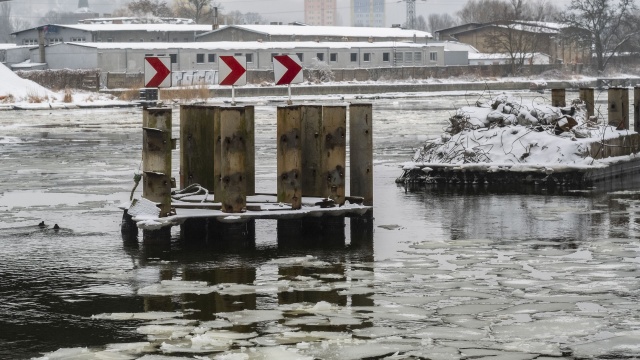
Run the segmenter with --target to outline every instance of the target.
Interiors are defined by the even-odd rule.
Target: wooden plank
[[[566,106],[566,102],[565,89],[552,89],[551,102],[552,100],[552,106],[557,107],[564,107]]]
[[[180,185],[182,189],[194,183],[200,184],[210,192],[214,192],[214,146],[216,142],[214,131],[214,122],[215,112],[219,111],[219,107],[214,106],[192,105],[182,105],[180,109],[180,137],[181,141],[180,152]]]
[[[220,108],[221,152],[222,157],[221,176],[221,195],[222,211],[228,213],[240,213],[246,208],[246,140],[247,136],[245,116],[245,109],[241,107]]]
[[[595,102],[594,93],[594,88],[580,88],[579,92],[579,96],[582,101],[586,104],[588,117],[589,116],[590,117],[594,115],[594,106]]]
[[[634,104],[633,102],[634,110],[634,129],[632,129],[636,132],[640,132],[640,87],[636,86],[635,88],[634,86]]]
[[[222,191],[221,190],[221,179],[222,157],[222,145],[220,125],[220,110],[214,113],[214,168],[213,166],[214,186],[213,192],[214,194],[214,198],[216,202],[221,202]]]
[[[345,193],[346,145],[346,106],[323,106],[323,148],[324,158],[323,162],[324,172],[325,186],[323,195],[333,200],[339,205],[345,204]]]
[[[254,106],[245,106],[245,112],[246,130],[247,134],[246,139],[246,160],[245,158],[246,166],[246,188],[247,186],[246,195],[255,195],[255,110]]]
[[[323,158],[322,143],[322,105],[302,105],[301,122],[302,150],[302,173],[301,177],[302,187],[302,196],[322,196],[325,182],[322,172],[323,167],[322,162]]]
[[[143,165],[143,197],[149,200],[159,204],[161,218],[171,214],[171,152],[172,148],[171,144],[172,112],[170,108],[148,108],[143,111],[143,149],[142,153]]]
[[[277,184],[277,197],[279,202],[290,203],[293,209],[301,209],[302,189],[301,185],[302,163],[301,124],[301,106],[282,106],[277,108],[277,173],[278,177]]]
[[[608,89],[608,124],[616,127],[617,130],[629,129],[629,94],[627,88],[619,88],[616,87]]]
[[[351,104],[349,110],[350,150],[350,194],[353,196],[358,196],[363,198],[363,204],[369,206],[373,206],[373,147],[372,104]]]

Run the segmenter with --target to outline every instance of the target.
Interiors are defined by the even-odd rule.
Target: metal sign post
[[[219,85],[230,85],[232,92],[232,105],[236,105],[235,98],[235,85],[246,85],[246,57],[242,56],[219,56]]]
[[[302,66],[301,62],[297,55],[276,55],[273,62],[274,68],[274,72],[276,85],[288,85],[288,99],[287,104],[292,105],[291,92],[291,83],[302,83],[304,79],[303,77]]]

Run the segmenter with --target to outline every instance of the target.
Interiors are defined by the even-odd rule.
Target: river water
[[[189,247],[180,241],[179,228],[174,228],[171,244],[162,247],[123,241],[120,232],[121,211],[117,206],[128,199],[141,158],[141,110],[134,109],[68,110],[0,113],[0,358],[99,359],[349,359],[372,358],[407,359],[509,359],[640,358],[640,241],[640,191],[573,191],[539,188],[511,190],[480,187],[405,188],[394,183],[401,162],[407,161],[425,138],[439,135],[455,108],[474,103],[482,94],[442,94],[435,96],[374,98],[374,231],[371,238],[353,242],[348,220],[345,245],[312,247],[279,246],[276,221],[257,221],[255,247],[241,251]],[[261,102],[256,106],[257,192],[275,192],[275,133],[276,103]],[[548,101],[548,94],[522,92],[523,101]],[[178,136],[178,109],[174,113],[174,137]],[[174,171],[177,178],[178,153],[174,152]]]

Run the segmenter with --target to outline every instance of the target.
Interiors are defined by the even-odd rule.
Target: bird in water
[[[44,222],[45,221],[41,221],[38,225],[38,227],[42,228],[46,226]]]
[[[58,224],[55,224],[53,228],[53,230],[57,231],[57,230],[61,229],[60,228]]]

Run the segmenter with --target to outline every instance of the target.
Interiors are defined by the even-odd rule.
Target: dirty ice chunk
[[[164,280],[162,280],[160,284],[156,284],[145,287],[138,290],[138,295],[144,295],[167,296],[182,294],[208,294],[216,291],[218,289],[213,286],[208,286],[207,282],[201,281]]]
[[[600,358],[636,358],[640,356],[640,330],[636,330],[618,334],[613,337],[588,343],[579,344],[570,346],[575,356],[579,358],[591,358],[595,357]]]
[[[137,355],[145,353],[150,353],[155,351],[155,347],[149,342],[136,342],[134,343],[125,343],[109,344],[105,347],[107,351],[115,351],[123,353]]]
[[[183,313],[177,312],[145,312],[141,313],[105,313],[91,316],[92,319],[103,320],[156,320],[174,318],[183,316]]]
[[[418,330],[413,334],[407,335],[416,338],[442,339],[449,340],[479,340],[487,337],[488,335],[486,331],[481,329],[475,329],[458,327],[436,326],[432,326]]]
[[[565,336],[584,336],[595,333],[604,325],[602,319],[586,318],[578,318],[566,316],[556,316],[558,317],[548,318],[531,322],[508,325],[498,325],[493,327],[493,334],[497,341],[514,340],[545,339],[550,339]]]
[[[359,337],[364,338],[368,338],[373,339],[382,337],[395,336],[404,334],[408,332],[408,330],[400,329],[392,327],[368,327],[370,328],[356,329],[353,330],[353,335]]]
[[[397,353],[398,352],[404,352],[417,349],[413,346],[397,344],[396,345],[384,344],[378,344],[373,342],[363,341],[357,341],[353,343],[325,343],[320,346],[313,344],[309,349],[304,351],[304,353],[323,360],[353,360],[367,358],[376,358]]]
[[[218,316],[226,319],[235,325],[248,325],[261,322],[270,321],[277,321],[282,319],[283,317],[282,311],[276,310],[244,310],[240,311],[223,313],[217,313]]]

